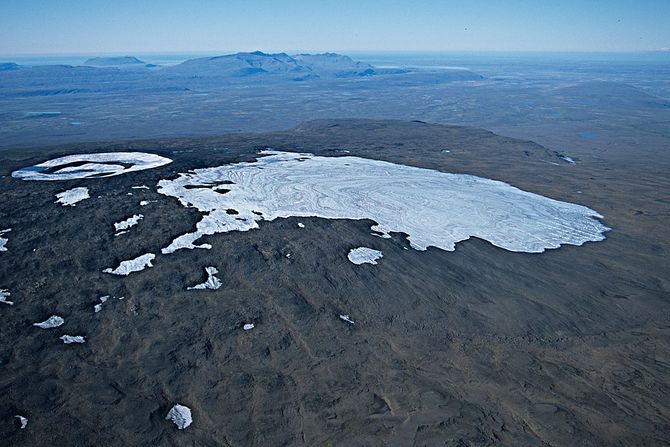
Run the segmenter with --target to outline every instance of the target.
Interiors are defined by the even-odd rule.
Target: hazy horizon
[[[569,64],[610,62],[615,63],[641,63],[664,64],[670,61],[670,51],[611,52],[568,52],[506,51],[405,51],[395,50],[379,51],[351,50],[314,50],[310,53],[323,53],[328,52],[342,54],[357,60],[369,63],[374,66],[410,66],[418,64],[422,66],[462,64],[468,66],[490,63],[494,61],[510,61],[515,60],[522,63],[530,63],[542,61]],[[83,65],[87,59],[98,57],[136,57],[143,62],[160,66],[176,65],[190,59],[219,56],[237,53],[236,49],[215,51],[113,52],[32,54],[0,54],[0,63],[15,63],[26,66],[53,65]],[[304,50],[285,50],[281,52],[291,55],[309,52]],[[270,52],[262,49],[256,51]]]

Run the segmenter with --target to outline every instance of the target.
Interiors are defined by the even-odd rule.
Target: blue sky
[[[250,0],[246,1],[102,0],[7,0],[0,3],[0,54],[46,53],[113,53],[262,50],[269,51],[309,51],[332,50],[384,51],[399,50],[428,51],[645,51],[670,47],[670,0],[539,0],[533,1],[511,0],[417,0],[413,1],[379,0]]]

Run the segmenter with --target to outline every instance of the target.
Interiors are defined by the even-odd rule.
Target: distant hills
[[[214,57],[207,57],[188,60],[178,65],[163,68],[164,72],[173,75],[183,75],[195,78],[263,78],[269,74],[276,79],[286,79],[294,81],[305,81],[315,79],[359,78],[382,76],[386,79],[397,75],[426,73],[426,70],[396,69],[377,69],[369,64],[354,60],[347,56],[335,53],[307,54],[299,54],[291,56],[285,53],[266,53],[259,51],[253,52],[244,52]],[[431,75],[431,82],[478,80],[484,77],[465,69],[451,69],[449,70],[439,70]]]
[[[313,70],[327,71],[334,74],[339,77],[344,77],[352,75],[361,76],[369,76],[375,74],[375,71],[371,65],[353,60],[350,57],[334,53],[324,53],[322,54],[299,54],[294,56],[294,59],[305,66]]]
[[[0,71],[8,71],[13,70],[17,70],[21,67],[18,64],[9,62],[7,63],[0,63]]]
[[[346,77],[369,76],[375,73],[373,67],[365,63],[357,62],[346,56],[333,53],[315,54],[316,55],[304,54],[290,56],[285,53],[278,53],[270,54],[259,51],[238,53],[215,57],[208,57],[188,60],[180,64],[166,69],[172,72],[197,74],[213,76],[226,75],[236,77],[243,77],[264,74],[283,75],[288,76],[295,80],[304,80],[324,77]]]
[[[129,56],[124,56],[120,57],[97,57],[91,58],[85,61],[83,65],[88,66],[106,67],[107,66],[117,66],[140,65],[144,65],[144,62],[135,57]]]
[[[157,66],[148,64],[134,56],[95,57],[88,59],[81,65],[47,65],[25,66],[10,62],[0,62],[0,94],[13,97],[24,97],[71,94],[85,94],[107,92],[174,92],[195,90],[203,92],[232,85],[251,85],[294,82],[339,82],[364,80],[390,86],[404,87],[447,82],[481,80],[482,76],[465,69],[401,68],[377,68],[344,55],[333,53],[289,55],[285,53],[269,53],[255,51],[192,59],[170,66]]]
[[[237,79],[262,78],[269,76],[277,80],[304,81],[318,79],[359,78],[382,76],[386,79],[411,73],[416,82],[427,74],[432,82],[479,80],[483,77],[466,69],[433,70],[401,68],[394,69],[376,68],[369,64],[354,60],[348,56],[335,53],[307,54],[266,53],[261,51],[241,52],[219,56],[190,59],[174,66],[158,66],[147,63],[133,56],[92,57],[79,66],[57,65],[24,66],[9,62],[0,62],[0,72],[15,71],[20,70],[24,75],[55,76],[63,75],[63,71],[75,71],[88,76],[96,76],[96,69],[100,71],[99,75],[105,76],[110,69],[118,70],[128,68],[137,74],[147,70],[160,77],[198,79]]]

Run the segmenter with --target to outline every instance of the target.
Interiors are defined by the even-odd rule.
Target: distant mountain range
[[[20,68],[20,67],[18,64],[9,62],[7,63],[0,63],[0,71],[5,71],[16,70]]]
[[[172,73],[197,74],[205,76],[222,76],[243,77],[264,74],[283,75],[288,76],[294,80],[304,80],[325,77],[346,77],[369,76],[376,73],[371,65],[355,61],[347,56],[332,53],[314,54],[303,54],[291,56],[285,53],[270,54],[259,51],[254,52],[245,52],[221,56],[192,59],[172,67],[165,68]]]
[[[112,57],[99,57],[88,59],[81,65],[45,65],[27,66],[9,62],[0,62],[0,98],[21,98],[61,95],[84,95],[109,93],[120,94],[149,94],[197,91],[201,93],[227,88],[232,86],[284,85],[288,83],[308,83],[316,87],[330,82],[358,84],[362,81],[371,86],[394,86],[399,88],[456,81],[470,81],[479,80],[483,77],[466,69],[423,69],[401,68],[394,69],[376,68],[366,63],[354,60],[347,56],[333,53],[289,55],[285,53],[272,54],[256,51],[193,59],[171,66],[159,66],[148,64],[134,56]]]
[[[135,57],[129,56],[124,56],[122,57],[97,57],[91,58],[85,61],[83,65],[88,66],[96,66],[100,67],[113,66],[144,65],[146,63]]]
[[[406,69],[378,69],[366,63],[354,60],[347,56],[334,53],[288,55],[284,53],[267,53],[255,51],[192,59],[173,66],[158,66],[147,63],[133,56],[109,57],[96,57],[88,59],[80,66],[59,65],[23,66],[10,62],[0,63],[0,72],[14,72],[14,77],[20,73],[24,76],[62,76],[66,71],[88,76],[110,76],[109,70],[140,73],[146,70],[154,74],[172,79],[180,78],[199,79],[247,79],[252,78],[263,79],[271,75],[275,80],[306,81],[316,79],[360,78],[378,76],[386,77],[411,73],[415,75],[421,73],[425,74],[426,70]],[[436,71],[438,82],[457,80],[479,80],[482,76],[465,69],[450,69]]]

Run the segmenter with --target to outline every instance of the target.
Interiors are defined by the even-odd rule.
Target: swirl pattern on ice
[[[264,156],[255,161],[194,170],[173,180],[160,180],[158,192],[178,199],[184,206],[195,207],[204,214],[193,232],[178,237],[161,251],[168,254],[182,248],[211,248],[208,244],[194,245],[202,236],[236,230],[245,231],[258,228],[258,221],[290,217],[319,217],[333,219],[369,219],[377,222],[371,229],[383,235],[391,232],[405,232],[412,247],[420,251],[432,246],[451,251],[455,249],[455,244],[474,235],[508,251],[537,253],[565,244],[576,245],[605,239],[603,233],[609,229],[597,220],[601,215],[585,206],[559,201],[521,190],[503,182],[462,174],[453,174],[351,156],[327,157],[285,152],[263,151]]]
[[[79,179],[93,177],[110,177],[134,171],[138,171],[162,166],[172,162],[171,159],[154,154],[137,152],[114,152],[110,153],[75,154],[61,157],[12,172],[12,177],[25,180],[32,180],[51,181]]]

